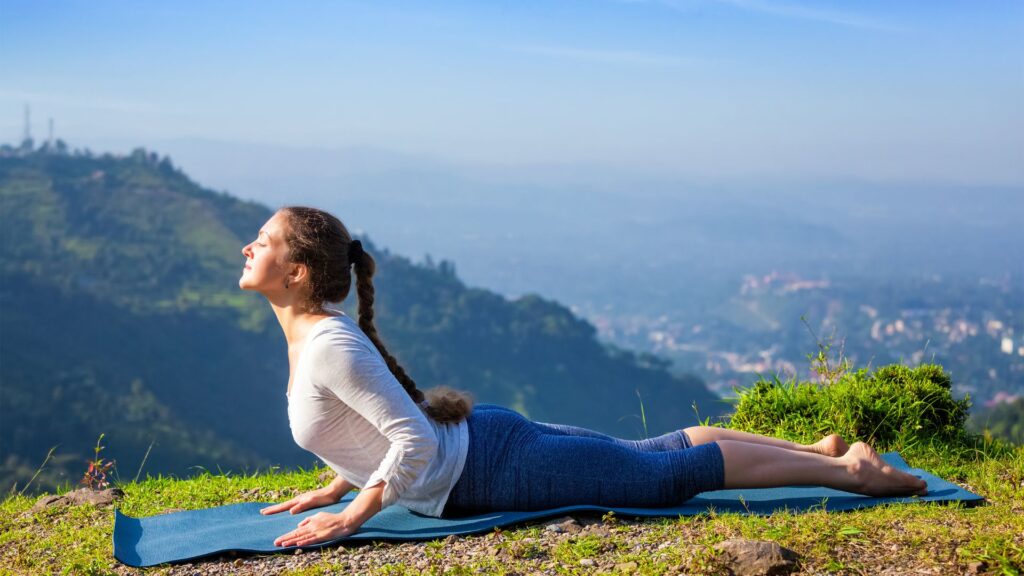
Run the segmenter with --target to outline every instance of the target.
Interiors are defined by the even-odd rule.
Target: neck
[[[289,347],[296,346],[303,342],[310,328],[317,322],[325,318],[339,315],[323,308],[310,309],[295,302],[283,303],[275,303],[271,300],[271,306],[280,324]]]

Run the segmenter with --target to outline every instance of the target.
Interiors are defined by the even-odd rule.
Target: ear
[[[308,282],[309,278],[309,268],[304,264],[292,264],[287,275],[289,284],[297,284],[301,282]]]

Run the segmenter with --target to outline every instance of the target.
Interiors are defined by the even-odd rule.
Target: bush
[[[863,440],[880,450],[909,450],[936,442],[964,446],[972,441],[964,426],[970,405],[969,397],[956,401],[952,396],[950,379],[940,365],[924,364],[915,368],[899,365],[884,366],[871,374],[865,369],[845,373],[829,385],[792,381],[783,383],[775,376],[771,382],[763,378],[747,389],[737,389],[736,408],[730,422],[730,428],[811,443],[827,433],[839,433],[849,441]]]

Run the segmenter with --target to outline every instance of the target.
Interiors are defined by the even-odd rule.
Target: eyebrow
[[[267,235],[268,239],[271,238],[269,234],[270,233],[268,233],[261,229],[258,234],[263,234]]]

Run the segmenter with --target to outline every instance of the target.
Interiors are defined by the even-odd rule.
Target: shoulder
[[[365,374],[373,374],[387,367],[369,340],[348,317],[342,319],[325,322],[321,329],[311,337],[302,353],[302,361],[314,377]]]
[[[330,357],[341,354],[362,354],[370,351],[367,345],[367,338],[360,333],[358,326],[345,316],[344,318],[332,319],[320,325],[316,331],[307,342],[302,356],[323,360],[326,357]]]

